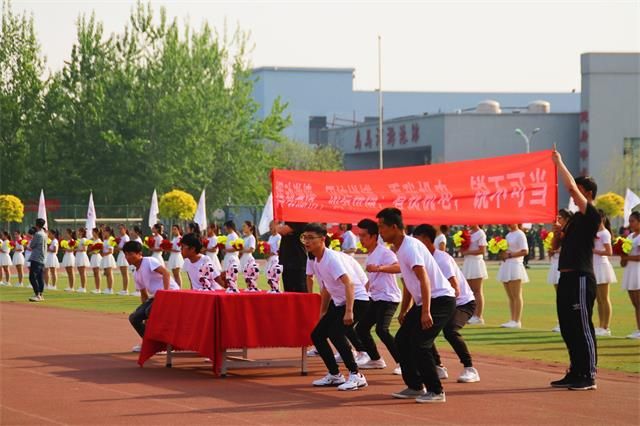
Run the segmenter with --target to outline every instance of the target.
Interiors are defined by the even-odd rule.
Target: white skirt
[[[101,258],[100,267],[101,269],[110,268],[115,268],[117,267],[115,259],[112,253],[107,255]]]
[[[46,254],[45,261],[45,267],[48,268],[58,268],[60,265],[58,258],[56,253],[49,252]]]
[[[217,254],[217,252],[207,252],[206,254],[211,260],[215,268],[216,266],[217,268],[217,270],[222,271],[222,266]]]
[[[615,274],[614,270],[608,258],[600,258],[596,263],[595,258],[593,265],[594,273],[596,280],[596,284],[604,284],[617,283],[617,278]]]
[[[231,253],[227,253],[224,255],[223,262],[222,267],[223,265],[223,271],[226,271],[228,268],[231,260],[234,259],[239,264],[240,264],[239,257],[237,252],[233,252]]]
[[[517,280],[521,280],[521,283],[525,283],[529,282],[529,278],[523,263],[506,260],[507,261],[502,262],[497,275],[497,279],[501,282],[505,283],[505,282]]]
[[[640,262],[634,261],[629,261],[627,265],[624,269],[622,284],[622,288],[625,290],[640,290]]]
[[[92,254],[90,258],[90,267],[93,268],[100,268],[102,258],[100,254],[96,253],[97,254]]]
[[[65,252],[61,265],[63,267],[74,267],[75,265],[75,257],[73,253],[69,252]]]
[[[162,256],[162,252],[152,252],[151,258],[152,257],[159,261],[160,265],[164,267],[166,265]]]
[[[124,252],[120,251],[118,254],[117,258],[117,262],[116,262],[118,267],[128,267],[129,265],[126,259],[125,254]]]
[[[10,266],[12,265],[12,261],[11,256],[7,253],[2,252],[1,254],[0,252],[0,266]]]
[[[77,251],[75,257],[75,265],[78,269],[80,267],[84,267],[86,268],[91,267],[91,264],[88,256],[86,252],[87,251]]]
[[[25,264],[25,258],[22,252],[14,252],[12,259],[12,262],[14,266],[23,265]]]
[[[177,269],[178,268],[182,268],[184,264],[184,260],[181,254],[176,252],[171,252],[167,265],[169,270]]]
[[[482,255],[465,255],[462,270],[464,276],[467,280],[480,278],[484,279],[488,279],[488,274],[485,262]]]
[[[559,259],[557,255],[555,255],[551,258],[551,262],[550,267],[548,272],[547,281],[548,284],[557,285],[559,281],[560,276],[560,272],[558,270],[558,265]]]

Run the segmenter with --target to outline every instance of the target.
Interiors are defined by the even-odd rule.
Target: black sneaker
[[[579,391],[588,390],[594,390],[598,389],[596,384],[595,379],[589,378],[582,378],[577,381],[569,386],[569,390],[581,390]]]
[[[564,377],[562,379],[550,382],[550,386],[557,388],[568,388],[574,384],[575,383],[580,381],[580,378],[575,374],[569,371],[568,371]]]

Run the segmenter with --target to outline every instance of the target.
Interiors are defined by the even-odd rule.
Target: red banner
[[[276,220],[304,222],[328,222],[355,223],[364,218],[374,218],[378,211],[386,207],[395,207],[401,209],[406,224],[432,223],[437,224],[497,224],[520,223],[549,223],[555,219],[557,210],[557,173],[551,157],[551,150],[527,154],[513,155],[487,159],[421,166],[359,171],[325,172],[272,170],[272,184],[274,215]]]

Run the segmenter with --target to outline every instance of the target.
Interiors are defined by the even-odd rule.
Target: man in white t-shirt
[[[208,256],[200,254],[202,247],[202,241],[194,233],[188,233],[183,236],[181,240],[181,253],[185,261],[183,268],[187,273],[193,290],[224,290],[224,282],[219,268],[215,266]]]
[[[471,289],[456,262],[448,253],[436,249],[435,243],[436,237],[436,231],[434,227],[426,223],[415,228],[414,237],[423,243],[433,256],[443,274],[449,281],[456,291],[456,311],[443,330],[444,337],[450,344],[458,356],[464,368],[457,381],[461,383],[469,383],[481,381],[479,375],[473,365],[471,355],[465,342],[459,331],[463,328],[474,313],[476,307],[475,298]],[[448,378],[447,369],[442,365],[440,356],[434,343],[433,348],[433,354],[440,379]]]
[[[139,290],[142,303],[129,317],[129,321],[139,335],[143,338],[144,334],[146,321],[149,317],[153,300],[156,292],[159,290],[179,290],[179,287],[171,276],[169,271],[154,257],[143,257],[142,252],[142,244],[136,241],[130,241],[125,243],[122,249],[129,264],[136,268],[133,275],[137,292]],[[133,351],[139,352],[140,346],[134,346]]]
[[[343,231],[341,248],[343,253],[347,254],[351,256],[354,256],[357,250],[357,238],[352,231],[352,224],[341,224],[339,228]]]
[[[378,350],[371,334],[371,328],[375,325],[377,335],[387,348],[397,365],[396,370],[399,375],[399,356],[393,336],[389,331],[390,324],[401,300],[402,294],[396,280],[395,274],[401,272],[396,255],[383,244],[378,244],[378,226],[376,222],[370,219],[363,219],[358,224],[360,241],[367,252],[366,269],[368,273],[367,288],[370,294],[371,304],[364,318],[357,324],[356,329],[359,338],[363,343],[370,360],[366,363],[358,365],[363,369],[382,369],[387,367]]]
[[[314,259],[309,264],[310,269],[322,284],[321,289],[321,317],[311,334],[312,340],[328,371],[327,376],[313,382],[314,386],[338,386],[338,390],[356,390],[367,385],[366,378],[359,372],[357,364],[346,336],[347,331],[364,316],[369,305],[369,297],[365,287],[365,283],[355,277],[356,273],[351,265],[346,262],[346,257],[342,254],[329,249],[324,245],[327,235],[326,228],[317,222],[305,225],[301,238],[306,250],[313,255]],[[328,340],[332,343],[337,350],[350,373],[347,381],[340,372]]]
[[[395,398],[405,399],[414,398],[419,403],[437,403],[446,401],[445,394],[437,372],[432,350],[434,340],[453,315],[455,310],[455,291],[440,270],[433,257],[421,242],[404,234],[404,226],[401,211],[395,208],[386,208],[377,213],[379,231],[385,242],[393,244],[397,249],[396,253],[404,282],[403,294],[399,316],[401,326],[396,335],[395,342],[399,353],[402,376],[407,388],[391,395]]]

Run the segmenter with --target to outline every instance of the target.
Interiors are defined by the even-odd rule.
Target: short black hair
[[[128,241],[123,245],[122,250],[125,253],[141,253],[142,251],[142,245],[140,242],[136,241]]]
[[[583,187],[587,191],[592,192],[592,198],[596,198],[598,188],[597,184],[594,179],[590,176],[579,176],[574,179],[576,184]]]
[[[327,232],[326,227],[321,224],[316,222],[312,222],[305,225],[302,232],[312,232],[324,237],[328,236],[327,235]]]
[[[46,223],[45,219],[41,218],[37,218],[35,222],[35,225],[41,228],[45,228],[44,227]]]
[[[358,228],[366,230],[369,235],[378,235],[379,233],[378,226],[376,222],[370,219],[364,219],[357,223]]]
[[[440,225],[440,231],[444,234],[446,234],[449,230],[449,226],[447,225]]]
[[[398,208],[389,208],[383,209],[377,213],[376,218],[380,219],[385,225],[390,226],[397,225],[398,229],[403,230],[404,226],[401,212]]]
[[[353,226],[351,223],[348,223],[344,224],[347,230],[352,230]]]
[[[573,211],[572,213],[570,210],[563,208],[558,211],[558,215],[565,219],[565,220],[569,220],[573,215]]]
[[[425,236],[429,238],[431,242],[435,241],[436,234],[436,230],[432,225],[428,224],[421,224],[416,227],[413,232],[413,236],[416,237],[421,236]]]
[[[185,246],[194,248],[199,253],[202,248],[202,242],[198,236],[194,233],[188,233],[183,236],[181,240],[181,244]]]

